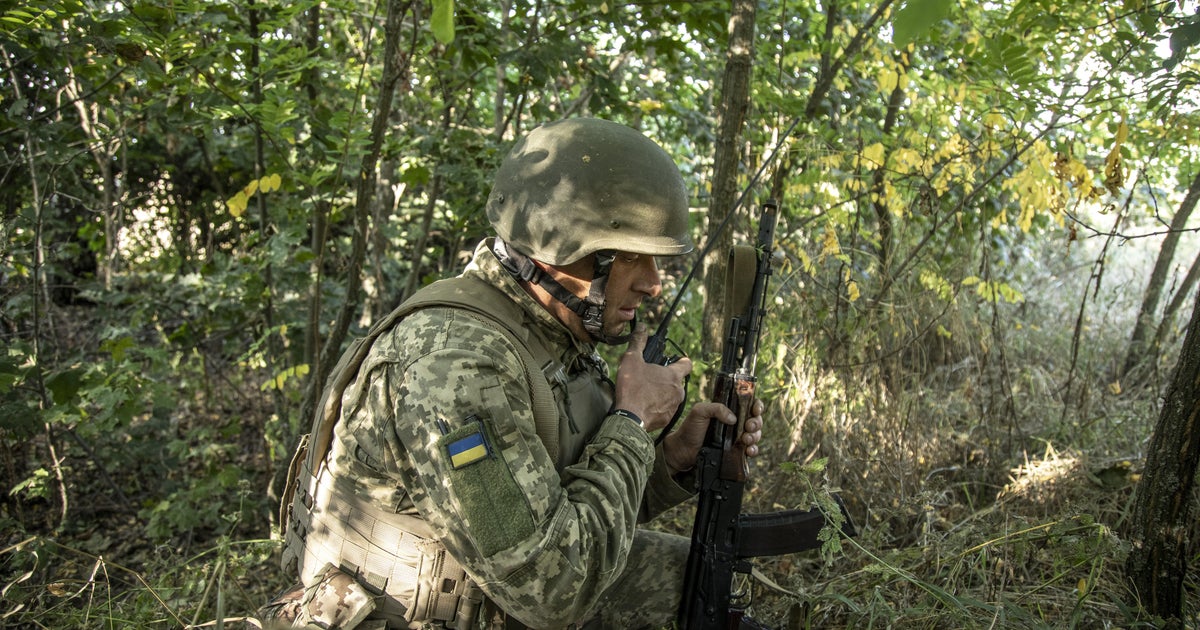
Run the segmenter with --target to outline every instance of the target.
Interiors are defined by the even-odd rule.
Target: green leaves
[[[1172,71],[1184,58],[1189,48],[1200,42],[1200,12],[1197,15],[1181,20],[1180,24],[1171,31],[1170,41],[1171,56],[1164,63],[1164,67]]]
[[[893,21],[893,43],[897,48],[902,50],[923,36],[936,24],[949,16],[953,5],[953,0],[908,0],[896,11]]]
[[[454,0],[434,0],[433,5],[433,12],[431,18],[431,29],[436,40],[441,43],[447,45],[453,42],[455,37],[454,16]]]

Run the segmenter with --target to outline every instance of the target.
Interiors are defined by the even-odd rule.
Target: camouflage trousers
[[[634,538],[625,569],[601,599],[591,619],[578,628],[658,628],[669,625],[675,618],[681,596],[683,577],[690,545],[689,539],[677,535],[638,529]],[[374,604],[361,602],[362,589],[344,574],[334,570],[317,584],[306,589],[299,585],[289,589],[258,611],[262,629],[295,628],[341,630],[397,630],[403,628],[439,630],[446,627],[440,623],[407,623],[402,620],[382,618],[373,613]],[[480,629],[525,628],[492,606],[486,606],[475,627]]]

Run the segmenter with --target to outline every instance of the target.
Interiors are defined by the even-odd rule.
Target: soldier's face
[[[606,305],[603,317],[603,326],[605,334],[619,336],[627,332],[629,324],[634,319],[638,308],[644,299],[658,297],[662,289],[659,273],[653,256],[618,252],[611,267],[609,278],[605,289]]]

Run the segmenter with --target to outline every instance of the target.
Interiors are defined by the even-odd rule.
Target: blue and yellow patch
[[[489,455],[490,450],[486,439],[482,431],[477,431],[464,437],[453,440],[446,445],[451,464],[456,470],[484,459]]]

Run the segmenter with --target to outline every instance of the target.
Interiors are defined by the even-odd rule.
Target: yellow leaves
[[[1128,124],[1123,120],[1119,125],[1113,145],[1105,159],[1104,186],[1111,194],[1117,194],[1124,183],[1125,170],[1121,153],[1121,149],[1128,135]]]
[[[1044,195],[1038,194],[1035,199],[1035,203],[1021,204],[1021,211],[1018,220],[1018,227],[1024,233],[1028,233],[1032,226],[1032,222],[1035,216],[1038,205],[1041,205],[1040,202]],[[1035,192],[1041,193],[1040,190],[1034,188]]]
[[[928,177],[932,172],[932,165],[927,158],[912,148],[906,147],[901,147],[894,150],[890,159],[897,173],[901,175],[905,175],[915,173]]]
[[[272,192],[280,189],[282,181],[281,175],[277,174],[271,174],[261,179],[266,182],[266,183],[261,186],[263,192]]]
[[[883,166],[885,155],[885,148],[882,143],[877,142],[862,149],[855,159],[855,168],[861,168],[874,169]]]
[[[1090,171],[1085,164],[1078,160],[1072,155],[1064,153],[1059,153],[1054,164],[1054,173],[1059,180],[1075,187],[1079,194],[1080,199],[1088,199],[1098,197],[1099,192],[1092,183],[1093,179]]]
[[[828,256],[838,256],[841,252],[840,245],[835,231],[832,226],[826,229],[823,239],[822,250],[819,256],[819,262],[822,262]]]
[[[965,287],[976,286],[976,295],[988,302],[997,303],[1002,301],[1014,304],[1024,302],[1023,294],[1005,282],[986,281],[974,276],[970,276],[961,280],[961,285]]]
[[[807,273],[811,275],[811,274],[815,273],[816,268],[814,263],[809,255],[803,248],[799,248],[796,252],[800,261],[802,269]]]
[[[880,93],[889,94],[898,88],[903,91],[907,89],[909,82],[909,77],[902,67],[897,64],[889,64],[889,66],[882,71],[877,82]]]
[[[230,213],[234,218],[238,218],[245,213],[251,198],[258,192],[266,193],[275,191],[280,189],[283,180],[279,174],[271,174],[250,182],[241,190],[225,202]]]
[[[1002,187],[1011,192],[1018,201],[1020,212],[1017,226],[1025,233],[1031,229],[1033,220],[1039,212],[1049,212],[1057,216],[1063,208],[1064,199],[1057,188],[1055,179],[1050,171],[1054,168],[1055,158],[1043,141],[1038,141],[1029,150],[1030,158],[1022,170],[1003,182]],[[994,220],[993,226],[998,226]]]
[[[271,389],[282,390],[284,385],[289,378],[299,378],[308,374],[311,367],[307,364],[300,364],[282,370],[271,379],[263,383],[260,389],[264,391]]]
[[[954,291],[952,285],[945,278],[935,271],[926,269],[919,272],[918,279],[921,285],[926,289],[934,293],[943,301],[948,303],[954,301]]]
[[[642,99],[637,102],[638,107],[645,115],[664,108],[664,104],[662,102],[654,99]]]
[[[245,211],[248,205],[249,196],[245,190],[242,190],[226,201],[227,207],[231,215],[235,218],[239,218]]]
[[[853,278],[849,268],[844,268],[842,274],[842,280],[846,286],[846,293],[847,299],[850,303],[854,303],[861,297],[861,293],[858,284]]]

